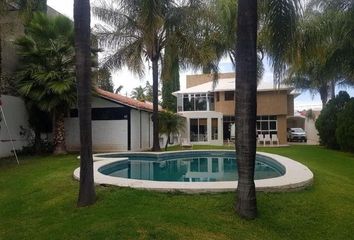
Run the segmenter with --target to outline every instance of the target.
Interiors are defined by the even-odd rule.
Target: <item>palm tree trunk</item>
[[[238,6],[237,33],[237,39],[236,48],[237,52],[236,65],[236,107],[235,111],[236,127],[237,133],[235,146],[237,150],[238,178],[236,209],[237,213],[243,218],[252,219],[256,217],[257,213],[256,195],[255,188],[254,177],[256,146],[256,114],[257,104],[256,100],[257,82],[257,53],[256,49],[257,37],[257,0],[239,0]]]
[[[91,34],[90,29],[90,4],[89,0],[74,0],[74,13],[75,35],[76,67],[76,74],[78,85],[78,104],[80,133],[80,186],[77,206],[81,207],[90,205],[94,203],[96,199],[94,184],[92,148],[91,103],[91,67],[90,44],[90,38]]]
[[[64,113],[60,112],[61,111],[56,111],[54,114],[54,153],[55,155],[68,153],[66,152],[65,139],[65,134],[64,117]]]
[[[165,151],[167,151],[169,142],[170,140],[170,133],[168,133],[167,136],[167,140],[165,146]]]
[[[40,154],[42,153],[41,150],[41,129],[40,131],[39,127],[35,126],[34,129],[35,136],[34,143],[35,152],[36,154]]]
[[[158,83],[159,85],[158,78],[158,59],[159,58],[156,57],[152,58],[152,66],[153,86],[153,114],[152,118],[153,122],[153,146],[152,151],[160,151],[159,134],[159,130],[158,125],[159,127],[158,118]]]
[[[322,104],[322,108],[324,108],[328,100],[328,88],[327,84],[324,84],[318,89],[319,91]]]

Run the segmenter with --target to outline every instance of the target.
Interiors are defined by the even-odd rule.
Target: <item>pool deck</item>
[[[166,192],[204,193],[229,192],[235,191],[237,188],[237,181],[204,182],[177,182],[157,181],[130,179],[126,178],[114,177],[100,173],[98,170],[104,166],[119,161],[126,161],[128,157],[112,158],[108,159],[104,158],[104,154],[94,155],[94,182],[98,185],[110,185],[122,187],[127,187],[157,191]],[[278,192],[295,191],[300,190],[312,185],[314,177],[313,173],[304,165],[289,158],[279,155],[261,152],[257,152],[257,154],[272,158],[285,167],[286,171],[283,176],[267,179],[255,180],[256,190],[264,192]],[[76,168],[73,174],[75,179],[79,180],[80,172],[80,168]],[[190,152],[205,151],[205,150],[193,150]],[[148,152],[148,154],[154,155],[159,153]],[[129,154],[141,154],[141,152],[137,153],[129,152]],[[229,150],[220,150],[221,153]],[[177,152],[167,152],[172,154]],[[213,150],[214,152],[219,150]]]

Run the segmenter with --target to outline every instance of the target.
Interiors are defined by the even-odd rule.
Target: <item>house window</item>
[[[212,118],[212,140],[218,140],[218,119],[216,118]]]
[[[219,92],[216,92],[216,101],[219,102],[220,100],[220,96]]]
[[[273,134],[277,134],[277,117],[275,116],[258,116],[257,119],[257,134],[264,134],[262,135],[269,134],[270,136]]]
[[[201,118],[199,119],[190,119],[190,141],[193,142],[204,142],[208,141],[207,128],[207,119],[205,118]]]
[[[215,95],[211,94],[201,93],[203,94],[184,94],[183,96],[183,111],[204,111],[213,110],[214,108],[214,96]],[[179,106],[182,105],[182,103],[179,103]],[[180,108],[177,109],[180,110]]]
[[[234,91],[226,91],[225,94],[225,101],[233,101],[234,99]]]
[[[114,108],[92,108],[91,113],[92,120],[124,120],[128,119],[129,114],[130,110],[127,108],[121,107],[118,107]],[[74,109],[70,110],[70,117],[73,118],[77,118],[78,116],[78,111],[77,109]]]

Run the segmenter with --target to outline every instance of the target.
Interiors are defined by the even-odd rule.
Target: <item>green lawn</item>
[[[306,164],[315,174],[314,186],[301,192],[258,194],[259,219],[251,221],[240,220],[235,214],[233,209],[234,193],[193,195],[159,193],[112,187],[97,187],[98,200],[94,206],[79,209],[75,207],[79,183],[72,179],[72,172],[79,164],[74,155],[55,157],[27,157],[21,159],[21,166],[17,166],[14,160],[0,160],[0,239],[165,239],[265,239],[269,240],[286,239],[312,240],[317,239],[354,239],[354,155],[333,151],[313,146],[291,146],[293,147],[259,149],[265,151],[285,155]]]

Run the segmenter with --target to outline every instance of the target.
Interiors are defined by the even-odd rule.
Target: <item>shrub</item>
[[[337,123],[337,116],[339,112],[343,109],[345,105],[350,99],[350,97],[348,93],[344,91],[340,91],[338,95],[334,99],[330,100],[322,110],[320,115],[317,120],[315,124],[319,134],[320,139],[320,143],[328,148],[339,149],[339,145],[337,141],[336,135]]]
[[[338,114],[337,127],[336,134],[336,138],[339,145],[342,150],[354,152],[354,98],[351,98],[351,99],[345,106],[343,110],[339,113]]]

